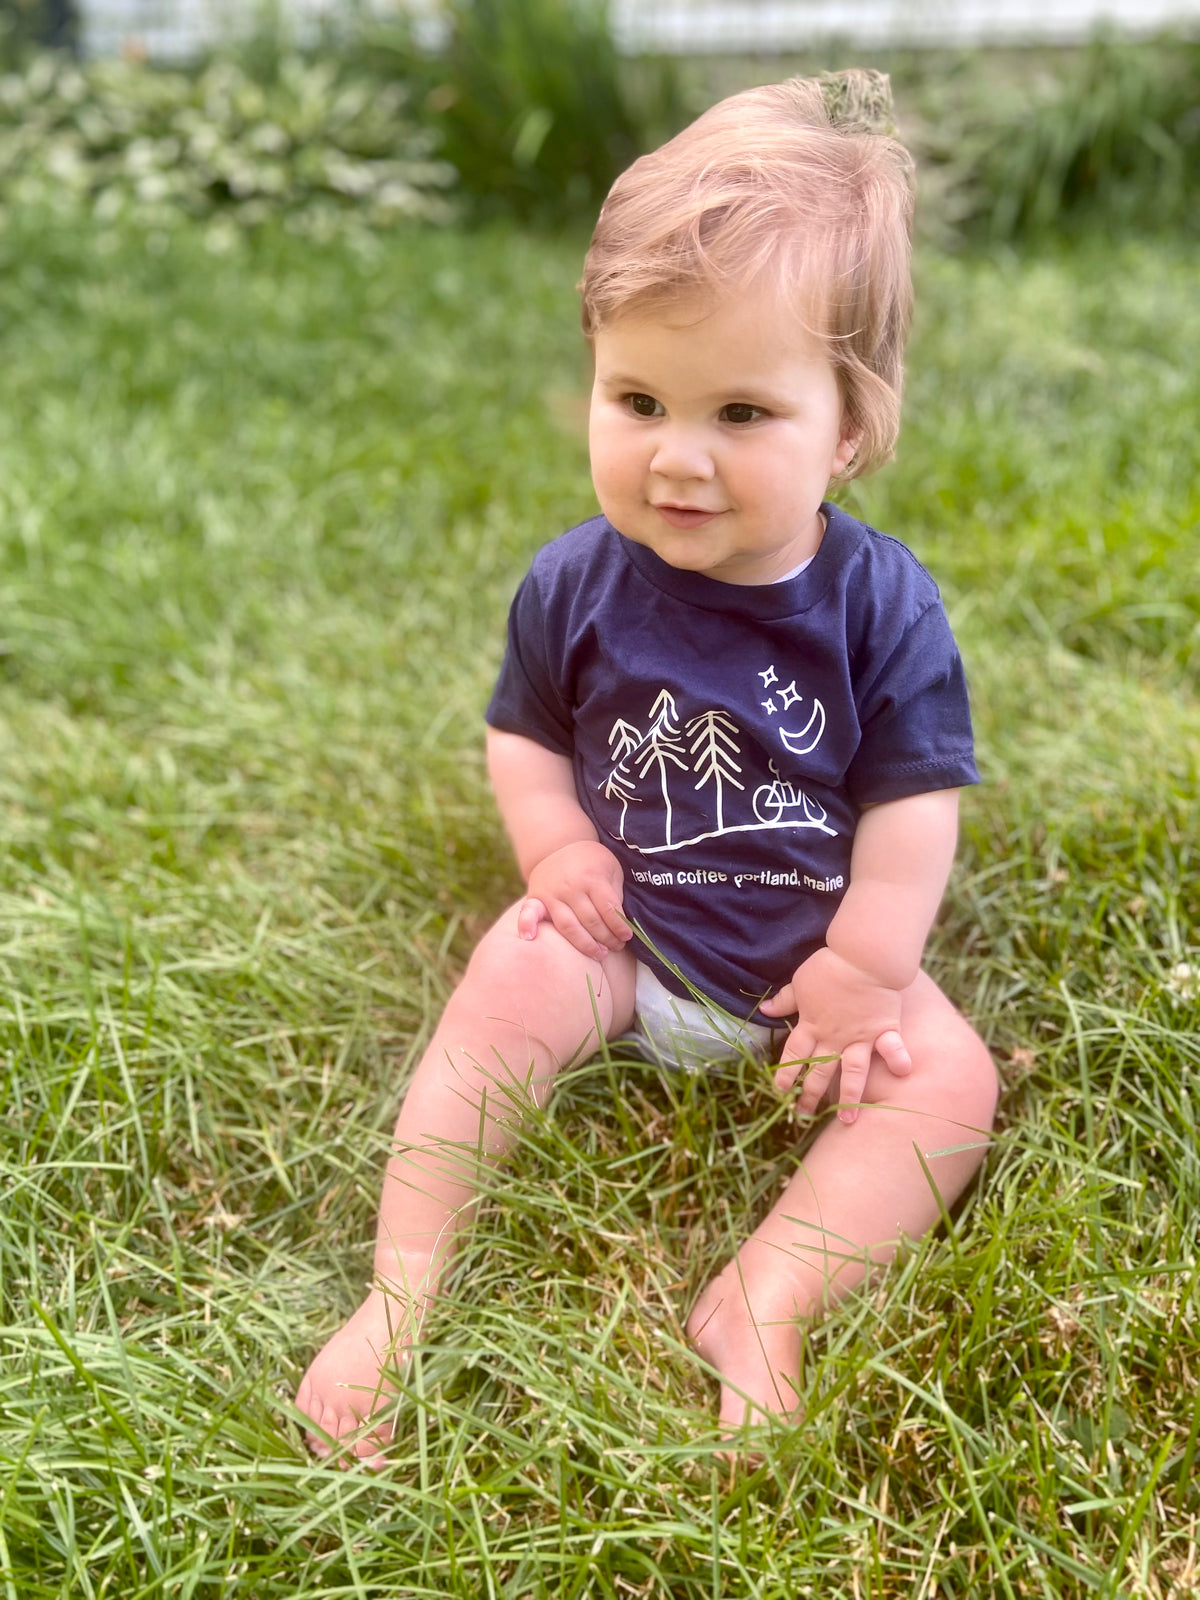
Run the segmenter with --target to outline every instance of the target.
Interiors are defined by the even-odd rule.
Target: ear
[[[831,478],[838,478],[846,471],[857,452],[862,442],[862,432],[855,432],[851,434],[844,434],[839,442],[833,458]]]

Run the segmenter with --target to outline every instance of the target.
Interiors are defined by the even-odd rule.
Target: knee
[[[517,934],[516,907],[503,914],[477,945],[451,1004],[468,1006],[473,1012],[508,1022],[520,1028],[542,1031],[549,1012],[562,1019],[577,1013],[581,1021],[591,1021],[595,1011],[606,1029],[621,1014],[625,987],[632,997],[632,980],[625,984],[625,964],[633,965],[627,952],[618,952],[602,962],[579,953],[548,921],[539,925],[535,939],[523,939]]]
[[[481,938],[469,960],[461,987],[492,990],[513,995],[530,991],[536,993],[544,986],[553,986],[580,977],[598,980],[603,964],[580,955],[549,923],[540,924],[535,939],[523,939],[517,934],[516,908],[509,908]]]
[[[981,1129],[990,1129],[995,1117],[999,1094],[999,1077],[992,1054],[984,1042],[974,1030],[966,1027],[966,1036],[960,1048],[958,1065],[959,1093],[967,1104],[972,1118],[972,1125]]]
[[[999,1079],[990,1050],[965,1017],[961,1015],[930,981],[916,995],[918,1002],[910,1016],[901,1022],[914,1064],[913,1076],[905,1080],[925,1111],[934,1111],[965,1128],[987,1131],[992,1126],[998,1101]]]
[[[999,1092],[999,1078],[991,1052],[978,1034],[962,1017],[956,1017],[957,1026],[949,1030],[940,1042],[937,1061],[939,1081],[947,1114],[964,1127],[984,1131],[991,1129],[996,1114]]]

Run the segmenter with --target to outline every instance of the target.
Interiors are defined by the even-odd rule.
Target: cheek
[[[727,477],[727,486],[745,506],[757,505],[768,516],[775,517],[814,497],[823,498],[831,480],[835,474],[833,441],[806,439],[794,440],[787,449],[767,451],[757,458],[747,455],[738,462],[736,475]]]
[[[615,479],[610,469],[609,460],[604,450],[593,448],[591,463],[591,474],[594,493],[601,510],[611,519],[615,520],[619,517],[622,498],[619,482]]]
[[[598,478],[604,470],[607,454],[603,428],[593,415],[589,423],[588,441],[589,455],[593,477]]]
[[[750,500],[776,501],[793,495],[805,478],[805,455],[801,441],[791,441],[782,449],[776,444],[760,450],[747,450],[740,453],[736,461],[730,463],[725,475],[727,484],[741,497]]]
[[[608,457],[602,442],[593,436],[590,446],[591,473],[594,487],[599,495],[603,496],[611,485]]]
[[[589,435],[589,447],[593,480],[597,488],[618,489],[635,475],[636,465],[631,450],[622,447],[621,429],[597,419],[592,424]]]

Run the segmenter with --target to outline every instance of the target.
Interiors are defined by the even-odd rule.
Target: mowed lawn
[[[899,461],[847,497],[852,509],[907,540],[940,580],[968,662],[985,785],[965,798],[961,859],[930,955],[934,972],[992,1043],[1005,1080],[1000,1125],[981,1180],[943,1228],[812,1334],[805,1351],[803,1424],[760,1434],[761,1466],[732,1471],[713,1427],[714,1382],[688,1351],[681,1326],[695,1292],[779,1191],[804,1136],[761,1074],[735,1067],[698,1081],[603,1057],[570,1072],[490,1192],[406,1388],[393,1465],[379,1477],[310,1461],[288,1402],[307,1360],[363,1293],[385,1143],[405,1077],[475,936],[518,886],[484,782],[480,726],[511,594],[536,546],[591,511],[584,431],[587,377],[573,290],[583,239],[426,230],[322,245],[276,233],[214,254],[200,228],[140,235],[15,214],[0,237],[0,1030],[4,1068],[0,1218],[0,1595],[9,1600],[543,1596],[1192,1597],[1200,1586],[1197,1039],[1200,992],[1197,855],[1200,323],[1193,243],[1093,240],[1032,258],[925,255]]]

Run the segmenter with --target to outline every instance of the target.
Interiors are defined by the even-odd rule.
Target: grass
[[[910,541],[941,579],[971,671],[985,785],[966,802],[962,857],[931,954],[935,972],[991,1040],[1006,1078],[1000,1126],[982,1181],[946,1227],[812,1334],[801,1376],[806,1423],[765,1437],[763,1466],[739,1476],[719,1458],[710,1381],[682,1340],[689,1301],[791,1170],[800,1133],[764,1083],[738,1068],[695,1082],[604,1057],[572,1070],[486,1199],[402,1406],[394,1469],[379,1478],[312,1462],[287,1404],[306,1361],[362,1293],[384,1146],[405,1075],[475,935],[516,886],[483,781],[479,729],[511,591],[536,545],[590,510],[573,296],[581,241],[542,242],[504,228],[303,246],[274,231],[215,255],[199,229],[144,236],[13,216],[0,245],[0,783],[7,841],[0,874],[3,1201],[0,1213],[0,1594],[4,1600],[534,1596],[1094,1596],[1182,1600],[1197,1588],[1198,1263],[1196,831],[1200,326],[1189,247],[1101,240],[1034,257],[926,257],[900,461],[853,493],[853,506]]]

